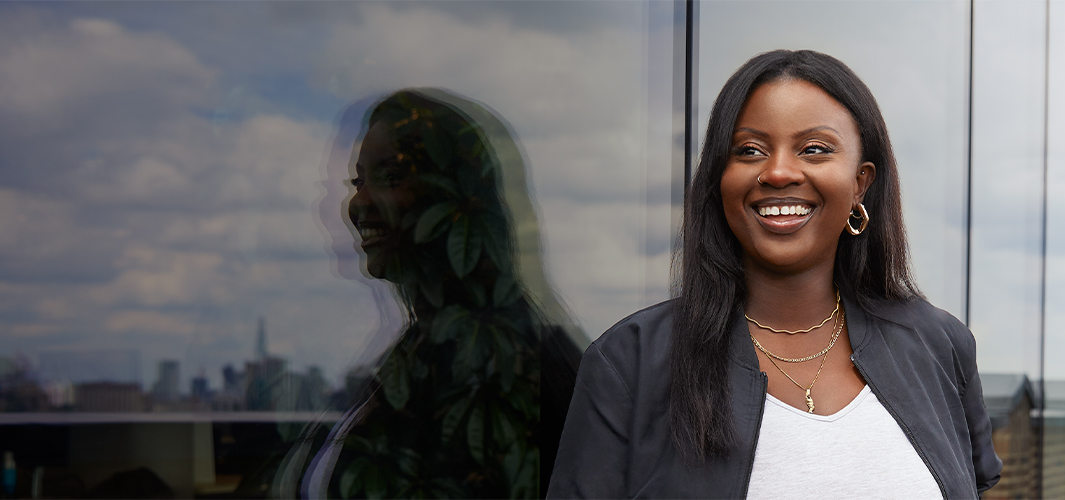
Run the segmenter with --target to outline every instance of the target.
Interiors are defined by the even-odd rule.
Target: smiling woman
[[[549,492],[554,497],[893,498],[976,497],[997,482],[1001,465],[991,446],[991,425],[983,404],[972,335],[957,319],[925,302],[910,276],[895,161],[881,113],[869,89],[841,62],[820,52],[779,50],[753,57],[728,80],[715,102],[699,166],[686,199],[680,282],[674,300],[637,312],[603,334],[587,351],[582,361]]]
[[[406,327],[383,356],[340,425],[329,431],[325,446],[311,455],[313,436],[326,434],[324,427],[310,428],[286,459],[280,478],[303,476],[302,483],[279,488],[280,496],[400,498],[540,498],[552,465],[580,354],[571,338],[573,324],[551,292],[540,259],[538,223],[526,189],[523,157],[505,123],[485,106],[440,89],[422,88],[397,91],[376,103],[366,118],[367,132],[352,152],[353,192],[345,206],[369,276],[390,282],[409,316]]]

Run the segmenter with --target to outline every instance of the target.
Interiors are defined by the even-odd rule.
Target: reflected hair
[[[853,296],[863,309],[880,300],[905,301],[921,296],[910,271],[896,163],[883,117],[870,90],[845,64],[827,54],[806,50],[776,50],[751,58],[729,78],[714,103],[698,166],[685,200],[679,267],[673,287],[674,307],[671,352],[669,408],[673,441],[689,459],[703,460],[727,455],[734,443],[728,372],[731,324],[742,312],[747,293],[742,247],[727,223],[722,203],[721,180],[730,156],[733,133],[740,111],[753,91],[763,84],[786,79],[799,79],[816,85],[849,110],[859,129],[863,162],[872,162],[878,175],[865,194],[864,203],[872,217],[865,231],[857,237],[842,232],[835,256],[834,280],[843,293]]]

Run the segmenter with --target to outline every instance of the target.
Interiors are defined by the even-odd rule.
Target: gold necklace
[[[811,360],[826,354],[835,344],[842,330],[842,320],[845,319],[842,314],[838,316],[841,320],[836,323],[837,327],[834,332],[827,347],[815,354],[801,358],[785,358],[768,351],[752,334],[751,337],[754,344],[759,350],[771,358],[790,363],[798,363]]]
[[[812,388],[822,370],[826,360],[827,360],[827,351],[826,354],[822,360],[818,370],[810,384],[806,388],[797,382],[778,365],[772,358],[768,358],[772,364],[794,384],[801,389],[805,391],[805,398],[808,409],[808,413],[813,413],[815,408],[814,402],[811,393]],[[844,320],[839,323],[838,331],[842,331],[843,323],[845,322],[845,318],[841,316]]]
[[[840,308],[840,295],[837,287],[836,294],[836,304],[835,308],[826,319],[817,325],[814,326],[807,329],[791,331],[791,330],[773,328],[762,324],[756,320],[745,314],[745,318],[759,327],[763,329],[771,331],[775,333],[785,333],[795,335],[793,334],[807,333],[813,330],[821,327],[836,316]]]

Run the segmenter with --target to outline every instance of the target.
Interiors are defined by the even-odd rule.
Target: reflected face
[[[384,279],[387,262],[396,256],[398,249],[403,246],[402,223],[417,201],[413,165],[404,154],[396,150],[392,134],[385,122],[377,122],[369,128],[357,153],[353,183],[356,190],[347,210],[357,232],[361,247],[366,256],[367,269],[371,276]]]
[[[729,226],[743,247],[748,268],[754,266],[773,273],[795,274],[817,268],[831,272],[839,239],[851,211],[861,200],[875,176],[875,165],[861,161],[861,146],[858,127],[849,111],[815,84],[796,79],[783,79],[761,85],[752,92],[738,117],[732,141],[730,157],[721,181],[723,207]]]

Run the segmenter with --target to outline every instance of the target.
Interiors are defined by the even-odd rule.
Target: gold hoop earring
[[[853,207],[847,222],[846,227],[847,230],[851,235],[856,236],[860,235],[866,228],[870,219],[869,215],[863,204],[859,203],[857,206],[860,216],[855,216]],[[850,224],[850,218],[861,218],[861,225],[856,229]]]

